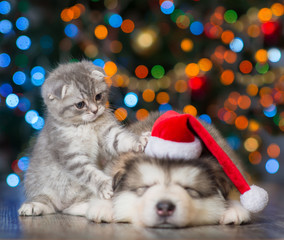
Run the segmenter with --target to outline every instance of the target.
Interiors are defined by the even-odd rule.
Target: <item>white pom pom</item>
[[[259,212],[264,209],[268,202],[268,193],[263,189],[257,186],[253,185],[249,187],[251,188],[251,189],[240,196],[240,201],[244,208],[253,213]]]

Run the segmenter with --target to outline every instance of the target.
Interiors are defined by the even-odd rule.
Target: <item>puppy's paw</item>
[[[104,180],[99,182],[98,185],[99,185],[98,192],[99,198],[104,199],[109,199],[113,196],[112,179],[113,178],[108,177]]]
[[[18,214],[21,216],[37,216],[46,214],[50,214],[55,213],[55,210],[49,206],[39,202],[29,202],[23,204],[18,211]]]
[[[238,201],[231,201],[231,202],[228,208],[224,213],[220,220],[220,224],[233,224],[237,225],[250,222],[250,215],[249,211],[242,207]]]
[[[89,220],[97,223],[106,222],[112,222],[113,220],[113,214],[112,203],[110,200],[96,199],[94,201],[93,199],[90,203],[89,209],[87,211],[86,216]]]

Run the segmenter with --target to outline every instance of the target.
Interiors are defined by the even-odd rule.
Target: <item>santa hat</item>
[[[157,119],[153,126],[152,132],[145,149],[145,153],[150,156],[161,158],[166,157],[172,159],[186,159],[188,160],[197,158],[201,155],[202,149],[201,140],[207,148],[215,158],[216,158],[226,174],[241,194],[240,199],[241,202],[244,207],[251,212],[258,212],[264,209],[268,202],[268,195],[265,190],[255,185],[249,186],[245,179],[229,157],[199,121],[194,116],[187,114],[180,114],[174,111],[168,111]],[[192,133],[190,129],[194,130],[194,134]]]

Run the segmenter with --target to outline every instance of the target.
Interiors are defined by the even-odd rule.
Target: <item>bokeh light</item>
[[[95,65],[99,67],[100,67],[104,68],[105,62],[101,59],[98,58],[94,60],[93,63]]]
[[[175,84],[175,90],[180,93],[186,92],[187,90],[187,82],[184,80],[178,80]]]
[[[270,21],[272,17],[272,13],[271,9],[267,8],[262,8],[258,13],[258,17],[261,22],[265,22]]]
[[[28,110],[30,111],[26,112],[25,117],[25,119],[28,124],[32,124],[36,123],[39,117],[39,115],[37,111],[35,110]]]
[[[71,38],[75,38],[78,34],[79,31],[77,26],[74,24],[69,24],[65,27],[64,31],[66,35],[67,36]]]
[[[31,40],[28,36],[22,35],[23,36],[19,36],[16,41],[16,44],[18,48],[22,50],[26,50],[30,48],[31,44]]]
[[[103,25],[100,25],[96,26],[96,27],[94,31],[95,36],[99,39],[102,40],[106,38],[108,34],[108,32],[107,28]]]
[[[19,103],[19,97],[15,94],[12,93],[10,94],[6,97],[6,105],[10,108],[16,108]]]
[[[135,27],[135,25],[133,21],[129,19],[125,19],[122,23],[121,26],[121,30],[125,33],[129,33],[133,32],[133,31]]]
[[[231,41],[229,45],[231,50],[238,53],[239,52],[241,52],[244,46],[243,40],[241,38],[237,37],[235,38]]]
[[[266,163],[265,167],[267,172],[271,174],[274,174],[278,172],[279,168],[279,162],[275,159],[271,158],[273,159],[269,159]]]
[[[38,116],[36,121],[30,125],[36,130],[40,130],[44,127],[45,123],[44,119],[40,116]]]
[[[165,14],[169,15],[169,14],[173,13],[173,12],[175,8],[175,6],[173,2],[171,1],[163,1],[161,5],[160,6],[161,11]]]
[[[162,112],[166,112],[172,110],[172,106],[170,104],[166,103],[167,104],[161,104],[159,107],[159,111]]]
[[[122,108],[119,108],[115,110],[114,114],[116,118],[120,121],[124,121],[126,118],[128,114],[126,109]]]
[[[5,20],[1,20],[0,23],[0,32],[4,34],[6,34],[10,33],[13,27],[12,24],[9,20],[3,19]]]
[[[27,112],[30,108],[31,104],[31,102],[29,101],[30,100],[24,97],[20,97],[19,103],[18,105],[18,109],[23,112]]]
[[[24,84],[26,80],[26,76],[24,72],[20,71],[18,71],[14,73],[13,76],[13,82],[18,85],[22,85]]]
[[[124,98],[124,102],[126,106],[131,108],[136,106],[138,102],[138,98],[137,94],[133,92],[130,92],[126,94]]]
[[[142,79],[147,77],[149,72],[147,67],[144,65],[141,65],[137,66],[135,70],[135,74],[137,77]]]
[[[272,158],[276,158],[279,157],[280,153],[280,148],[278,144],[274,143],[270,144],[267,148],[267,152],[268,156]]]
[[[13,90],[12,86],[8,83],[5,83],[1,85],[0,88],[0,94],[4,97],[6,97],[13,92]]]
[[[190,30],[192,34],[197,35],[201,35],[203,33],[204,27],[202,23],[198,21],[193,22],[190,26]]]
[[[155,93],[154,91],[150,89],[146,89],[145,91],[144,89],[142,96],[144,101],[147,102],[152,102],[155,98]]]
[[[223,32],[221,36],[221,41],[222,39],[223,43],[228,44],[233,40],[235,36],[234,37],[234,33],[230,30],[227,30],[223,31]]]
[[[209,124],[213,123],[212,122],[212,120],[210,116],[206,114],[201,114],[199,117],[199,119]]]
[[[210,71],[213,65],[213,63],[207,58],[203,58],[198,61],[198,65],[200,69],[201,70],[205,72]]]
[[[249,152],[255,152],[259,147],[259,143],[257,139],[253,137],[250,137],[246,139],[244,143],[244,148]]]
[[[266,50],[264,49],[260,49],[255,53],[255,57],[256,61],[260,62],[261,63],[265,63],[268,59],[268,55],[266,54],[268,54]]]
[[[181,43],[181,49],[186,52],[190,52],[193,48],[194,45],[192,40],[187,38],[186,38],[182,40]]]
[[[165,74],[165,70],[164,70],[163,66],[159,65],[156,65],[152,67],[151,72],[152,76],[157,79],[162,78],[164,75]]]
[[[200,69],[198,65],[199,64],[193,63],[191,63],[187,65],[185,69],[185,72],[187,76],[192,77],[197,76],[199,73]]]
[[[114,28],[119,28],[121,25],[123,21],[122,17],[118,14],[114,14],[110,16],[109,21],[110,26],[112,26]]]
[[[11,6],[9,2],[7,1],[1,1],[0,4],[0,14],[6,15],[7,14],[11,11]]]
[[[225,70],[224,70],[221,75],[220,78],[221,83],[225,85],[229,85],[232,84],[235,78],[235,75],[233,71],[229,69]]]
[[[25,17],[19,17],[16,22],[16,26],[19,30],[24,31],[28,29],[29,25],[29,20]]]
[[[258,151],[254,151],[256,152],[251,152],[249,155],[249,159],[250,163],[256,165],[260,163],[262,159],[262,156],[260,152]]]
[[[240,115],[242,116],[238,116],[235,120],[235,125],[237,129],[241,130],[245,130],[248,126],[248,120],[246,116]]]
[[[30,159],[28,158],[30,157],[23,156],[25,157],[21,157],[18,161],[18,163],[17,163],[20,170],[25,171],[28,169]]]
[[[115,63],[111,61],[109,61],[105,63],[104,66],[104,70],[106,74],[107,75],[111,77],[112,76],[116,74],[117,72],[117,67]]]
[[[265,108],[264,108],[263,112],[266,117],[270,117],[270,118],[275,116],[277,112],[277,109],[275,105],[273,104],[272,103],[269,107]]]
[[[13,173],[12,173],[8,175],[6,179],[6,183],[7,183],[9,187],[16,187],[18,186],[20,182],[20,178],[17,174]]]
[[[0,56],[0,67],[4,68],[9,66],[11,61],[11,60],[10,56],[6,53],[1,53]]]
[[[275,48],[272,48],[268,50],[267,55],[268,53],[268,58],[270,62],[279,62],[281,58],[281,53],[279,49]]]
[[[240,64],[239,66],[239,70],[244,74],[248,74],[252,71],[253,67],[251,62],[247,60],[243,60]]]
[[[160,104],[165,104],[169,102],[170,98],[168,93],[164,92],[159,92],[156,97],[156,101]]]
[[[146,119],[149,115],[149,114],[148,110],[144,109],[139,109],[136,113],[136,117],[138,121],[142,121]]]
[[[235,23],[237,20],[238,16],[236,12],[237,11],[231,10],[227,10],[224,15],[224,18],[227,23]]]
[[[197,116],[197,111],[196,107],[195,107],[192,105],[187,105],[183,108],[183,112],[189,114],[193,116]]]

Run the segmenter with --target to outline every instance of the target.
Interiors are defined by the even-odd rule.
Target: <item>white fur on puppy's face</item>
[[[170,169],[165,169],[162,167],[149,162],[145,162],[137,165],[132,181],[130,176],[129,182],[127,188],[117,194],[114,200],[114,217],[116,221],[129,222],[142,226],[151,227],[183,227],[191,225],[212,224],[218,223],[219,219],[225,210],[225,203],[224,199],[218,191],[210,192],[210,179],[197,167],[192,166],[174,167]],[[157,204],[163,201],[167,201],[172,203],[175,207],[173,213],[166,217],[161,217],[157,212]]]

